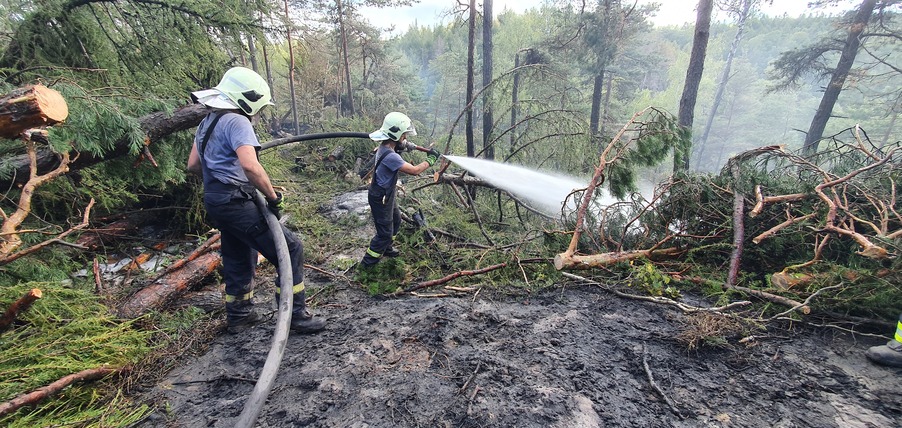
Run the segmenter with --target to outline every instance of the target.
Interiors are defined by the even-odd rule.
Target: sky
[[[422,0],[411,6],[379,9],[362,7],[361,12],[377,27],[387,27],[394,24],[396,31],[392,34],[400,34],[415,23],[421,26],[432,26],[437,24],[451,22],[447,12],[459,1],[455,0]],[[661,6],[656,17],[652,18],[653,24],[661,26],[694,23],[696,15],[695,8],[699,0],[656,0]],[[761,6],[762,13],[772,16],[780,16],[784,14],[795,17],[810,11],[807,4],[811,0],[773,0],[773,4]],[[545,0],[493,0],[493,13],[497,15],[505,10],[511,10],[519,13],[530,9],[539,8]],[[843,6],[837,10],[848,10],[854,7],[855,1],[844,0],[839,2]],[[638,0],[639,4],[646,4],[655,0]],[[481,0],[477,0],[477,4],[481,4]]]

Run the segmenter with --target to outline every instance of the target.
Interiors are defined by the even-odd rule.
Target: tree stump
[[[68,117],[68,106],[65,100],[59,92],[41,85],[36,85],[16,89],[0,99],[0,137],[9,138],[15,138],[28,129],[36,127],[50,126],[63,121]]]

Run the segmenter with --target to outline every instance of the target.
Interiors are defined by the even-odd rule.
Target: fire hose
[[[263,196],[258,190],[255,194],[255,202],[266,221],[275,243],[276,249],[280,282],[280,296],[277,320],[272,345],[260,375],[253,390],[235,424],[239,428],[253,428],[271,389],[285,351],[289,334],[293,301],[293,280],[289,251],[279,221],[267,207]],[[368,138],[370,134],[353,132],[332,132],[326,133],[300,135],[274,140],[261,145],[261,150],[267,149],[286,144],[317,139],[338,138]],[[425,152],[431,150],[408,142],[409,148]]]
[[[287,344],[293,304],[293,280],[290,256],[281,225],[276,217],[267,207],[263,196],[258,190],[255,194],[255,202],[266,221],[275,243],[278,263],[278,270],[280,281],[280,295],[277,322],[272,345],[259,378],[234,427],[247,428],[253,427],[268,396],[277,373]]]

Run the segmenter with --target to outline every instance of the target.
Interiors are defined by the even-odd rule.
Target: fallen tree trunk
[[[100,368],[88,369],[80,372],[68,375],[46,386],[26,394],[21,395],[7,402],[0,405],[0,417],[10,414],[27,405],[34,405],[53,395],[58,393],[73,383],[100,379],[109,375],[119,372],[121,369],[102,367]]]
[[[0,137],[9,138],[16,138],[27,129],[37,127],[50,126],[63,121],[68,117],[68,106],[65,100],[59,92],[41,85],[36,85],[16,89],[0,99]],[[28,177],[27,169],[22,172]]]
[[[146,134],[146,142],[154,143],[173,133],[196,127],[209,111],[206,106],[199,104],[192,104],[175,110],[171,115],[166,112],[157,112],[146,115],[139,119],[142,129]],[[96,156],[88,152],[80,152],[73,151],[69,153],[71,158],[78,158],[69,165],[70,171],[78,170],[108,160],[120,157],[129,153],[130,143],[128,139],[122,138],[114,142],[114,149],[100,156]],[[10,157],[1,162],[4,169],[11,169],[15,171],[8,180],[0,181],[0,188],[8,188],[12,185],[25,183],[29,176],[29,160],[27,155],[19,155]],[[56,168],[60,163],[61,155],[46,146],[37,149],[37,174],[44,174]]]
[[[159,214],[149,211],[139,211],[108,224],[104,227],[91,229],[82,234],[76,241],[75,244],[90,250],[95,250],[101,247],[105,243],[113,242],[127,236],[134,236],[139,228],[143,225],[155,219]]]
[[[195,285],[214,272],[221,262],[220,254],[209,252],[184,265],[184,267],[156,280],[133,295],[120,307],[118,313],[119,317],[127,319],[136,318],[151,309],[158,308],[190,287]]]
[[[609,266],[621,262],[628,262],[635,259],[642,258],[646,258],[653,259],[657,257],[667,257],[679,254],[683,251],[676,248],[669,248],[658,250],[638,250],[622,252],[614,252],[590,255],[581,255],[562,253],[555,256],[554,265],[557,270],[570,269],[588,269]]]
[[[8,308],[0,320],[0,333],[6,330],[14,322],[18,315],[20,313],[27,310],[36,300],[42,297],[42,293],[40,289],[35,288],[26,293]]]

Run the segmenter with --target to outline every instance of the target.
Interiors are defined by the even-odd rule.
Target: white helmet
[[[398,112],[391,112],[385,116],[383,123],[380,129],[370,134],[369,137],[375,141],[383,141],[389,139],[395,141],[399,141],[405,132],[409,136],[413,136],[417,135],[416,131],[410,118],[405,114]]]
[[[213,89],[198,91],[191,94],[194,100],[210,107],[228,109],[239,109],[249,116],[256,115],[264,106],[273,105],[270,88],[264,79],[254,71],[244,67],[234,67],[225,72],[219,84]]]

